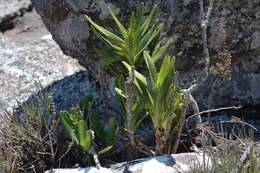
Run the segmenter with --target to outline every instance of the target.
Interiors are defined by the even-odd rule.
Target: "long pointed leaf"
[[[92,142],[94,138],[93,134],[95,133],[90,129],[86,131],[86,136],[85,140],[86,142],[85,141],[86,145],[85,148],[88,153],[91,149],[92,143]]]
[[[142,26],[142,35],[146,33],[146,32],[154,22],[155,21],[155,17],[157,14],[158,7],[159,6],[155,5],[147,18],[145,22]]]
[[[126,29],[124,28],[122,24],[118,19],[113,12],[109,6],[108,8],[110,13],[112,17],[116,23],[118,27],[120,32],[124,39],[126,39],[128,36]]]
[[[78,130],[79,146],[86,152],[88,152],[87,147],[88,146],[86,138],[86,126],[84,120],[80,120],[77,124]]]
[[[165,57],[162,64],[159,72],[157,84],[158,86],[162,86],[163,83],[165,79],[169,74],[168,68],[170,61],[169,57]]]
[[[156,86],[157,82],[158,75],[157,72],[155,65],[152,61],[150,56],[147,51],[144,51],[144,56],[145,60],[150,76],[153,86]]]
[[[73,140],[72,141],[77,143],[78,144],[79,144],[79,140],[77,138],[75,134],[75,129],[73,129],[74,125],[70,118],[70,114],[69,113],[65,111],[61,111],[60,114],[60,118],[64,128],[69,137]]]
[[[160,32],[162,29],[164,25],[165,24],[160,24],[151,35],[149,39],[143,47],[140,47],[140,49],[138,53],[136,54],[135,58],[136,58],[145,50],[146,50],[149,45],[153,40]]]
[[[94,28],[93,29],[93,30],[97,37],[102,41],[108,46],[112,48],[117,51],[121,52],[122,50],[119,46],[114,44],[109,40],[103,36]]]
[[[93,21],[92,20],[91,18],[86,15],[85,16],[87,19],[91,24],[94,28],[104,35],[110,40],[114,42],[119,45],[122,44],[126,43],[124,41],[124,40],[119,37],[106,29],[103,27],[97,24]]]
[[[158,49],[158,51],[152,54],[152,60],[154,63],[167,52],[169,48],[172,43],[172,42],[171,38],[166,44]]]
[[[109,151],[113,148],[112,144],[111,146],[109,146],[105,148],[100,151],[97,152],[98,155],[101,155]]]
[[[130,35],[135,32],[135,25],[134,27],[135,23],[135,13],[133,12],[131,13],[130,22],[128,28],[128,35]]]
[[[121,59],[121,57],[117,57],[119,56],[115,57],[107,57],[103,59],[98,62],[97,61],[97,65],[100,67],[103,67],[111,65],[115,63],[116,62],[120,61]]]

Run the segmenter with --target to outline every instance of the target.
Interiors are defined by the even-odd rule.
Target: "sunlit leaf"
[[[103,27],[97,24],[91,20],[91,18],[86,15],[85,16],[87,19],[95,29],[101,33],[105,36],[110,40],[116,43],[117,44],[123,44],[125,43],[124,40],[119,37],[106,29]]]

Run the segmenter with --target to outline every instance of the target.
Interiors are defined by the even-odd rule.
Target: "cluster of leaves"
[[[79,148],[83,153],[91,154],[95,151],[93,147],[94,141],[102,150],[96,154],[102,154],[112,149],[113,145],[115,144],[119,129],[116,125],[115,117],[110,117],[108,121],[108,127],[106,131],[103,125],[100,121],[97,115],[91,112],[91,106],[95,100],[90,96],[86,96],[84,100],[80,103],[80,107],[78,109],[74,107],[71,108],[70,112],[64,111],[60,111],[60,118],[64,128],[66,132],[70,138]]]
[[[125,125],[129,134],[132,130],[136,131],[145,115],[149,115],[152,119],[156,140],[156,150],[160,153],[169,153],[176,152],[176,147],[174,143],[174,134],[177,138],[179,130],[182,126],[182,118],[184,114],[183,101],[182,95],[174,85],[174,78],[175,74],[174,67],[175,58],[166,56],[158,73],[155,63],[167,52],[172,42],[170,39],[166,44],[162,45],[161,46],[160,35],[163,25],[156,20],[156,16],[158,8],[156,5],[143,23],[144,5],[141,3],[137,15],[133,11],[128,28],[126,30],[123,25],[114,14],[110,8],[111,15],[118,27],[121,37],[120,37],[92,21],[90,17],[86,16],[87,19],[90,23],[93,30],[99,39],[105,43],[110,49],[105,51],[98,50],[97,52],[104,57],[97,65],[106,66],[115,72],[117,79],[115,83],[115,90],[117,94],[117,99],[122,108],[123,115],[125,121]],[[141,65],[142,67],[145,61],[145,68],[150,74],[149,78],[147,78],[137,70]],[[127,90],[129,81],[133,87],[133,89]],[[130,120],[132,125],[126,126],[129,122]],[[128,73],[120,73],[124,71],[128,71]],[[130,108],[128,107],[130,103]]]

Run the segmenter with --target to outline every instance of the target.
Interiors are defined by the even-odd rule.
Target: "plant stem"
[[[125,83],[126,89],[126,94],[125,92],[126,98],[126,102],[127,120],[127,130],[129,137],[132,148],[134,148],[136,145],[134,137],[134,130],[133,117],[133,113],[132,109],[133,105],[133,88],[134,84],[135,74],[134,75],[135,70],[134,66],[132,66],[130,71],[129,76],[126,81]]]
[[[185,116],[188,105],[189,104],[184,104],[185,108],[184,106],[184,110],[180,118],[178,126],[180,127],[176,128],[178,130],[174,133],[176,134],[173,134],[175,139],[172,145],[172,148],[171,153],[176,153],[180,142],[181,133],[184,125],[185,120]]]
[[[205,77],[197,83],[193,85],[189,88],[187,89],[183,89],[182,92],[185,97],[186,100],[187,98],[187,104],[191,104],[193,109],[195,113],[198,113],[199,112],[199,108],[197,103],[196,101],[191,94],[194,91],[206,81],[208,77],[209,73],[210,58],[209,53],[207,39],[207,29],[209,20],[213,9],[214,1],[215,0],[209,0],[209,6],[206,14],[205,16],[204,7],[204,0],[200,0],[199,2],[200,8],[201,27],[202,29],[203,47],[203,51],[205,63],[204,74],[205,72]],[[201,121],[202,123],[200,114],[199,113],[196,117],[196,125],[198,125]]]
[[[101,165],[96,152],[93,146],[92,145],[91,153],[93,156],[94,161],[98,170],[99,169],[101,168]]]
[[[215,0],[209,0],[210,3],[208,9],[206,16],[205,17],[204,6],[204,0],[200,0],[200,9],[201,25],[202,30],[203,44],[203,50],[205,62],[205,66],[204,70],[205,74],[205,78],[207,78],[208,74],[209,64],[209,58],[210,60],[208,47],[207,40],[207,29],[209,20],[212,12],[214,1]]]
[[[232,106],[230,107],[225,107],[213,109],[202,111],[194,114],[188,117],[186,120],[187,121],[190,119],[195,117],[199,115],[211,112],[216,112],[226,110],[231,110],[235,109],[236,110],[242,108],[241,106],[235,107],[237,106]]]
[[[163,154],[163,150],[165,146],[166,142],[165,142],[166,140],[164,134],[164,130],[159,128],[155,129],[156,147],[156,155],[158,155]]]

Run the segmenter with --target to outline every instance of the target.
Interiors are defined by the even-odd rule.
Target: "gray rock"
[[[15,16],[19,16],[27,10],[31,8],[32,6],[31,1],[29,0],[0,0],[0,12],[1,10],[0,17],[0,31],[8,28],[8,26],[4,26],[9,24],[7,23],[15,17]]]
[[[260,32],[258,31],[257,31],[252,35],[253,39],[251,43],[251,48],[254,49],[260,49]]]
[[[4,37],[0,37],[0,79],[1,83],[0,88],[0,115],[6,109],[11,111],[15,107],[17,106],[17,99],[23,103],[29,99],[33,93],[39,91],[39,86],[35,83],[40,83],[45,88],[54,94],[54,100],[57,111],[64,109],[68,109],[73,105],[77,104],[85,95],[92,95],[97,98],[98,96],[94,84],[90,81],[88,73],[83,67],[78,64],[77,60],[71,58],[63,54],[56,43],[52,40],[50,35],[44,37],[40,40],[25,44],[22,46],[18,46],[13,42]]]
[[[4,18],[6,16],[12,15],[18,12],[23,9],[28,9],[31,4],[30,0],[8,0],[8,4],[6,0],[0,0],[0,11],[1,11],[0,15],[0,19]]]
[[[229,1],[221,3],[216,2],[209,26],[209,44],[212,66],[218,59],[218,53],[221,53],[224,43],[224,48],[232,55],[232,69],[230,81],[220,77],[218,85],[212,89],[211,95],[213,99],[212,107],[236,105],[260,105],[260,91],[258,88],[260,78],[259,63],[260,56],[258,46],[258,35],[254,33],[259,30],[259,20],[255,20],[255,16],[259,16],[260,9],[258,0],[252,0],[249,5],[255,8],[248,8],[248,4],[241,1],[234,2]],[[53,37],[53,38],[60,46],[64,53],[78,59],[81,64],[88,69],[91,77],[98,80],[96,63],[97,57],[93,52],[93,48],[100,45],[93,33],[89,29],[88,23],[84,20],[83,14],[88,14],[92,16],[93,20],[97,21],[113,29],[115,25],[108,15],[106,7],[109,5],[113,7],[123,23],[127,23],[129,16],[129,9],[133,10],[137,6],[139,1],[133,0],[124,1],[112,0],[91,1],[79,0],[76,1],[72,0],[58,0],[54,1],[50,0],[33,0],[33,3]],[[201,42],[198,1],[194,1],[183,3],[183,0],[159,0],[155,1],[145,1],[145,8],[147,13],[155,3],[159,4],[160,8],[158,17],[161,21],[166,23],[165,34],[169,38],[173,38],[175,42],[174,46],[170,49],[170,54],[177,55],[176,70],[178,70],[180,75],[179,88],[184,88],[189,86],[193,80],[200,80],[203,74],[200,69],[205,65],[202,59],[203,53]],[[202,109],[206,109],[208,104],[208,98],[210,94],[213,79],[217,76],[211,75],[203,87],[195,93],[195,97],[199,101],[199,105]],[[223,12],[222,9],[227,8],[229,12]],[[108,77],[106,81],[111,81]],[[239,10],[243,7],[244,11]]]
[[[137,160],[117,164],[113,165],[109,168],[103,168],[99,170],[94,167],[85,168],[69,169],[55,169],[44,172],[46,173],[101,173],[123,173],[127,172],[136,173],[192,173],[192,170],[199,167],[199,165],[202,169],[204,165],[207,170],[212,169],[212,162],[210,158],[205,155],[201,153],[180,153],[182,154],[165,155],[154,157]]]

